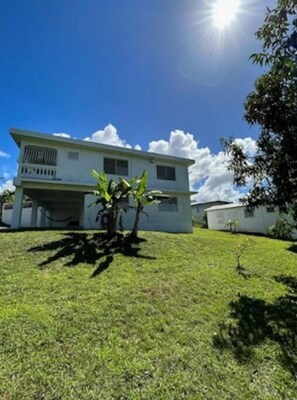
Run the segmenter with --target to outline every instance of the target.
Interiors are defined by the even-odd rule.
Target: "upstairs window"
[[[68,154],[68,159],[71,160],[79,160],[79,154],[80,153],[76,152],[69,151]]]
[[[254,211],[247,209],[246,210],[245,208],[244,213],[245,218],[253,218],[254,216]]]
[[[176,181],[175,167],[171,167],[167,166],[157,165],[157,179],[168,180]]]
[[[108,158],[104,158],[104,169],[105,173],[110,174],[123,176],[128,176],[128,161],[126,160]]]
[[[34,164],[44,165],[55,166],[57,165],[57,150],[53,148],[50,148],[30,145],[26,145],[24,148],[24,152],[22,160],[23,163]]]
[[[176,197],[171,197],[167,199],[161,199],[160,203],[158,205],[159,211],[164,212],[178,212],[178,202]]]

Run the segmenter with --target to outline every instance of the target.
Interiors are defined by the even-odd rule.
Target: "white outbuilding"
[[[276,207],[270,206],[260,206],[252,211],[246,208],[246,206],[242,204],[235,204],[217,205],[206,209],[208,225],[208,229],[219,230],[228,230],[230,222],[238,232],[243,232],[263,234],[267,234],[270,226],[272,226],[280,216]],[[285,218],[290,219],[287,215]]]

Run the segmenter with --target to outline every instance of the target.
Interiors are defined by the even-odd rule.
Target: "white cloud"
[[[247,154],[247,155],[251,157],[255,156],[255,155],[257,151],[257,145],[255,140],[249,137],[243,139],[241,138],[237,138],[233,141],[238,145],[241,146]]]
[[[175,130],[170,133],[169,141],[162,140],[149,142],[149,151],[164,154],[194,159],[195,163],[189,170],[191,189],[197,189],[199,193],[195,197],[194,201],[204,202],[217,200],[236,201],[243,195],[239,190],[235,188],[233,184],[232,173],[227,171],[228,157],[221,151],[216,154],[211,153],[209,147],[199,148],[199,143],[195,140],[193,135],[180,130]],[[245,150],[249,152],[249,155],[254,155],[256,150],[256,142],[251,138],[236,139],[237,143],[243,146]]]
[[[6,158],[10,158],[11,157],[10,154],[9,154],[5,152],[0,150],[0,157]]]
[[[84,140],[89,141],[116,146],[128,148],[132,148],[131,145],[127,144],[126,141],[121,139],[117,133],[117,129],[111,124],[108,124],[103,130],[99,130],[93,133],[91,136],[84,138]]]
[[[71,136],[69,134],[65,133],[53,133],[54,136],[66,138],[71,138]]]

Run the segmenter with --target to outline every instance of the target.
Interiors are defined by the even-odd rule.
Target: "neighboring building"
[[[191,204],[192,216],[193,220],[203,224],[204,223],[206,222],[206,214],[205,210],[210,207],[218,205],[221,205],[230,204],[229,202],[221,201],[217,200],[219,201],[214,201],[202,203],[197,203]]]
[[[96,182],[92,175],[92,170],[105,171],[108,177],[115,179],[122,176],[128,179],[139,175],[147,169],[149,178],[148,189],[158,189],[170,197],[157,205],[147,207],[148,219],[144,216],[141,218],[140,229],[179,232],[192,232],[192,223],[190,197],[188,168],[195,161],[187,159],[118,147],[80,140],[72,139],[17,129],[12,128],[9,132],[20,149],[18,173],[13,183],[16,187],[15,198],[11,227],[16,229],[22,226],[23,196],[27,195],[32,201],[31,226],[50,226],[54,227],[75,226],[89,229],[101,227],[100,222],[95,222],[99,206],[88,207],[94,199],[94,195],[90,194],[96,187]],[[134,211],[129,211],[124,217],[124,227],[130,229],[134,220]],[[41,210],[40,225],[38,225],[37,216],[39,207]]]
[[[205,210],[207,213],[208,228],[216,230],[227,230],[229,229],[227,225],[229,221],[235,222],[237,231],[242,232],[256,233],[263,234],[267,234],[270,226],[274,224],[279,216],[279,214],[276,207],[268,206],[260,206],[252,211],[248,210],[244,204],[228,204],[227,205],[215,206],[209,208]]]

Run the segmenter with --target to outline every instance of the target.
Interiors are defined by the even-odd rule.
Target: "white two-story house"
[[[76,226],[87,229],[101,229],[100,221],[96,222],[96,216],[100,206],[90,206],[94,198],[92,191],[96,189],[96,181],[92,175],[92,170],[105,171],[108,177],[116,180],[120,176],[128,179],[139,175],[147,169],[149,178],[148,189],[157,189],[169,196],[156,205],[145,207],[149,217],[141,216],[140,229],[174,232],[192,232],[192,222],[188,171],[188,167],[193,164],[193,160],[118,147],[81,140],[65,138],[52,135],[11,128],[10,133],[20,150],[18,161],[18,172],[13,182],[16,188],[11,227],[15,229],[21,227],[23,200],[25,195],[32,199],[31,227],[41,226],[56,227]],[[134,219],[134,214],[133,210],[124,215],[124,229],[131,229]]]

